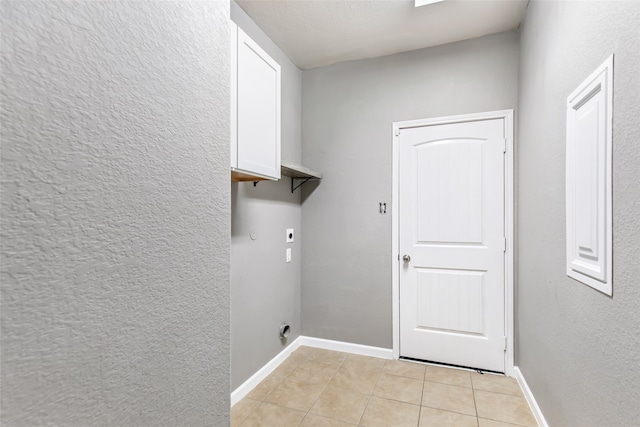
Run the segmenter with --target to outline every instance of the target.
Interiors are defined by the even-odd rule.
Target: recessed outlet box
[[[287,243],[294,242],[294,229],[287,229],[286,232],[286,241]]]

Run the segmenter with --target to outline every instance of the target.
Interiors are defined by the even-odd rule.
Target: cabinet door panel
[[[237,107],[237,164],[239,169],[278,179],[280,178],[280,67],[254,42],[239,29],[238,34],[238,47],[237,88],[238,92]]]

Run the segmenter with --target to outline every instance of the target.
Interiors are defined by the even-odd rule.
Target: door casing
[[[504,179],[505,185],[505,204],[504,208],[506,245],[505,260],[505,328],[507,339],[505,357],[505,375],[514,377],[514,199],[514,110],[502,110],[498,111],[396,122],[393,123],[393,157],[392,180],[392,314],[393,336],[393,359],[399,359],[400,341],[400,295],[399,210],[399,134],[404,129],[433,125],[458,123],[492,119],[503,119],[505,128],[506,143]]]

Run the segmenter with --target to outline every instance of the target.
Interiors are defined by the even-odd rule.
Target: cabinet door
[[[281,112],[280,103],[281,73],[279,65],[238,27],[237,60],[237,169],[276,179],[280,179],[280,162]]]

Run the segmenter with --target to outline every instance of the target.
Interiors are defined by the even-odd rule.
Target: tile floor
[[[301,346],[231,410],[231,426],[324,427],[375,426],[392,427],[458,426],[464,427],[537,426],[535,420],[515,379],[495,375],[485,374],[402,361],[394,361]]]

